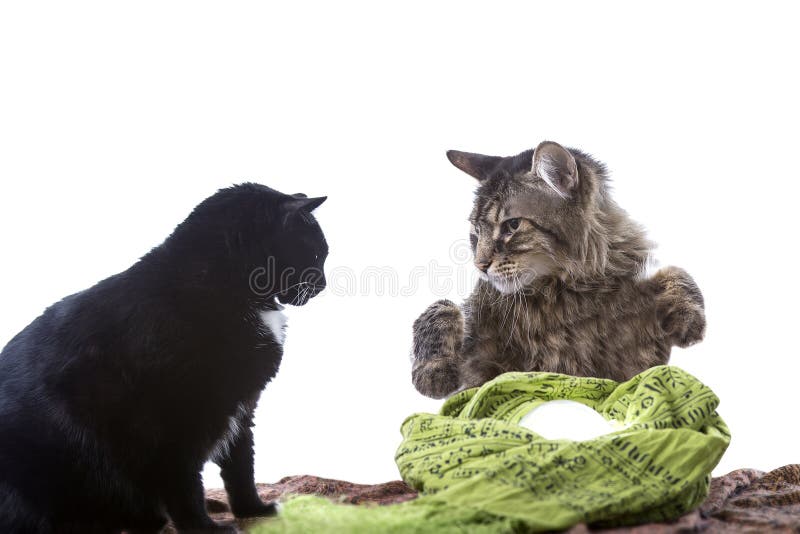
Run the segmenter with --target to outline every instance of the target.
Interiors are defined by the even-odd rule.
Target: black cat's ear
[[[557,143],[549,141],[544,141],[537,146],[534,152],[532,164],[532,172],[546,183],[562,198],[571,198],[578,186],[578,177],[577,164],[572,154],[566,149]]]
[[[466,173],[481,181],[487,178],[490,173],[495,169],[503,158],[495,156],[490,156],[453,150],[448,150],[447,156],[450,162],[456,167]]]
[[[307,198],[305,196],[299,197],[293,194],[292,198],[288,199],[283,203],[283,207],[289,212],[292,212],[302,210],[310,212],[320,206],[327,198],[326,196],[321,197]]]

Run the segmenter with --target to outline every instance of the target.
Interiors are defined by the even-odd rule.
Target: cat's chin
[[[525,285],[523,282],[518,279],[514,279],[492,276],[490,275],[485,278],[496,290],[503,294],[511,294],[519,292],[524,289]]]
[[[519,271],[513,276],[501,276],[481,273],[481,279],[486,281],[499,292],[506,295],[523,292],[527,290],[533,285],[535,280],[547,275],[547,273],[538,273],[532,270]]]
[[[479,270],[478,275],[481,280],[487,283],[502,294],[509,294],[514,292],[513,285],[510,280],[505,279],[494,275],[490,275]]]
[[[276,294],[273,301],[275,305],[281,309],[285,308],[284,304],[285,305],[293,304],[293,298],[288,295],[284,294]]]
[[[303,292],[292,295],[285,293],[278,293],[275,297],[275,303],[280,306],[282,304],[294,306],[302,306],[308,303],[308,301],[316,295],[316,293],[301,293]]]

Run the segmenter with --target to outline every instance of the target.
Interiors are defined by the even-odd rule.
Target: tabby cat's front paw
[[[662,329],[673,344],[683,348],[703,340],[706,325],[703,296],[694,280],[685,270],[675,267],[668,267],[658,271],[652,280],[657,285],[656,302],[656,312]]]
[[[413,325],[413,353],[415,360],[424,360],[456,356],[460,350],[464,334],[464,320],[460,308],[449,300],[439,300],[428,307],[416,320]]]
[[[436,358],[438,359],[418,360],[414,362],[412,370],[412,383],[419,392],[426,396],[436,399],[444,398],[457,391],[460,383],[460,373],[457,362],[451,358]]]
[[[464,319],[459,307],[449,300],[441,300],[431,304],[413,324],[413,358],[412,381],[417,390],[427,396],[434,398],[443,398],[457,390],[459,385],[459,353],[461,349],[464,333]]]

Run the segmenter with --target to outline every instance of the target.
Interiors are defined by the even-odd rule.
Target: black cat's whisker
[[[294,288],[302,285],[308,283],[306,282],[303,281],[296,283],[289,286],[281,290],[280,293],[284,293]]]

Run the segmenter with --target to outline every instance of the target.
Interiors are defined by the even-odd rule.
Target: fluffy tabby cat
[[[609,196],[605,167],[585,153],[549,141],[513,157],[497,157],[453,151],[447,157],[458,168],[480,181],[470,219],[474,262],[482,277],[462,307],[446,300],[433,303],[414,323],[412,382],[421,393],[434,398],[446,397],[458,390],[480,385],[505,371],[544,371],[624,380],[652,366],[667,363],[672,345],[685,347],[701,340],[705,331],[704,299],[692,278],[682,269],[668,266],[646,279],[643,273],[651,246],[641,228]]]
[[[7,344],[0,355],[0,533],[159,531],[169,518],[180,531],[236,530],[213,522],[206,513],[201,471],[208,458],[219,464],[234,516],[242,517],[272,514],[275,506],[261,502],[253,481],[253,412],[263,386],[276,375],[282,355],[281,302],[302,305],[326,286],[322,268],[328,249],[323,235],[311,212],[326,199],[283,194],[259,184],[244,184],[221,190],[201,203],[167,239],[127,270],[52,305]]]

